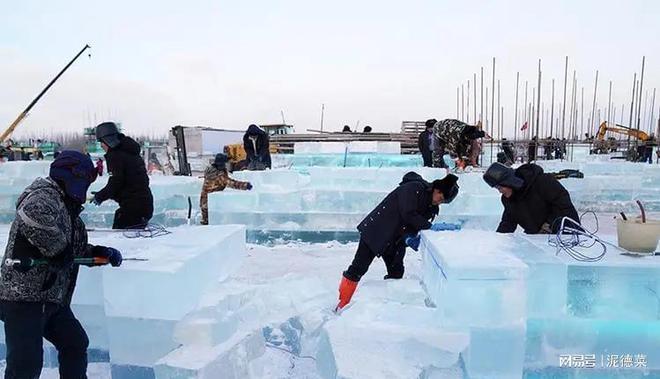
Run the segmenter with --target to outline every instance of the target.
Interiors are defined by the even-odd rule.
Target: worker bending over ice
[[[497,231],[501,233],[513,233],[520,225],[527,234],[538,234],[557,233],[563,217],[568,217],[579,223],[579,218],[576,210],[572,203],[568,192],[553,174],[545,173],[541,167],[531,163],[523,165],[516,169],[511,168],[497,162],[492,164],[484,174],[483,179],[489,186],[497,189],[502,195],[501,199],[504,209]]]
[[[226,166],[228,159],[227,155],[220,153],[215,156],[214,162],[205,170],[204,177],[204,181],[200,198],[200,205],[202,216],[201,225],[208,225],[208,193],[222,191],[227,187],[242,190],[252,190],[252,185],[248,182],[237,181],[230,178]]]
[[[450,203],[457,196],[459,189],[457,176],[451,174],[440,180],[435,180],[432,184],[427,182],[417,173],[409,172],[403,178],[399,186],[387,195],[384,200],[373,209],[357,227],[360,233],[360,239],[356,254],[351,264],[343,274],[339,289],[339,302],[334,311],[339,311],[349,303],[360,279],[366,273],[375,256],[382,257],[388,270],[385,279],[399,279],[403,277],[405,249],[407,245],[417,250],[419,243],[419,231],[428,229],[435,230],[453,230],[460,229],[459,225],[440,223],[433,224],[428,220],[433,220],[438,213],[440,203]]]

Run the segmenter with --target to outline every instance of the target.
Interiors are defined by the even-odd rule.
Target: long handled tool
[[[9,258],[5,260],[5,266],[28,269],[38,266],[46,266],[51,264],[51,261],[44,259],[35,259],[31,258],[13,259]],[[74,264],[92,266],[102,266],[110,263],[108,259],[103,257],[80,257],[72,259]],[[148,261],[148,259],[142,258],[125,258],[121,261]]]

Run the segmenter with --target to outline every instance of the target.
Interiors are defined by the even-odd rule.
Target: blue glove
[[[252,184],[248,182],[246,186],[247,191],[248,190],[251,190],[253,188]]]
[[[432,224],[430,230],[435,231],[446,231],[461,230],[461,224],[457,224],[441,222],[440,222]]]
[[[123,258],[121,253],[116,249],[110,247],[100,246],[95,246],[92,254],[96,257],[107,258],[112,267],[118,267],[122,264]]]
[[[412,234],[406,236],[404,241],[407,246],[411,247],[414,251],[418,251],[420,243],[420,238],[422,238],[418,235],[412,235]]]

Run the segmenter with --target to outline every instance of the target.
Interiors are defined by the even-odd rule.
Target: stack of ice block
[[[461,232],[422,232],[424,282],[430,298],[437,306],[444,324],[452,327],[465,329],[469,333],[470,343],[464,357],[466,371],[470,378],[511,378],[520,377],[524,361],[527,300],[527,265],[509,251],[517,247],[515,241],[508,236],[475,231]],[[503,351],[502,346],[508,347]]]
[[[580,375],[590,378],[628,377],[637,378],[660,375],[660,262],[656,257],[637,258],[621,255],[619,251],[611,247],[603,260],[593,263],[578,262],[548,245],[548,236],[502,235],[494,233],[465,230],[460,232],[423,232],[422,245],[424,282],[429,295],[441,311],[445,323],[470,329],[470,346],[465,357],[466,369],[471,378],[490,377],[520,378],[524,374],[545,377],[570,377]],[[560,356],[571,355],[596,355],[596,368],[584,372],[560,366]],[[619,356],[644,356],[645,366],[612,369],[601,365],[612,354]],[[592,255],[598,252],[597,245],[585,253]]]
[[[294,154],[333,154],[356,153],[389,154],[401,154],[400,142],[380,141],[352,141],[350,142],[296,142],[294,145]]]
[[[196,309],[205,291],[219,280],[223,280],[236,271],[242,263],[245,256],[245,227],[236,225],[201,227],[179,227],[170,229],[171,234],[150,239],[124,237],[122,232],[90,232],[90,243],[114,247],[122,251],[125,258],[143,258],[149,261],[125,261],[121,267],[81,268],[72,304],[74,312],[83,324],[90,338],[90,361],[110,360],[113,379],[131,379],[154,378],[153,367],[158,360],[168,354],[179,346],[174,334],[177,324]],[[2,238],[7,239],[6,233],[2,233]]]
[[[467,348],[470,339],[466,332],[445,328],[437,309],[427,307],[424,302],[424,294],[417,280],[405,279],[394,281],[362,281],[353,299],[354,304],[350,306],[338,317],[330,319],[322,328],[321,339],[316,358],[317,366],[320,376],[327,379],[342,378],[351,379],[374,378],[459,378],[463,377],[460,356]]]

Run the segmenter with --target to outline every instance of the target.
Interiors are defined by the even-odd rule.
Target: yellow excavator
[[[605,137],[608,132],[625,135],[635,139],[635,141],[645,142],[649,140],[650,136],[644,131],[627,127],[619,124],[615,124],[612,126],[606,122],[602,122],[599,127],[592,152],[598,154],[605,154],[616,151],[617,147],[617,141],[614,139],[605,139]]]

